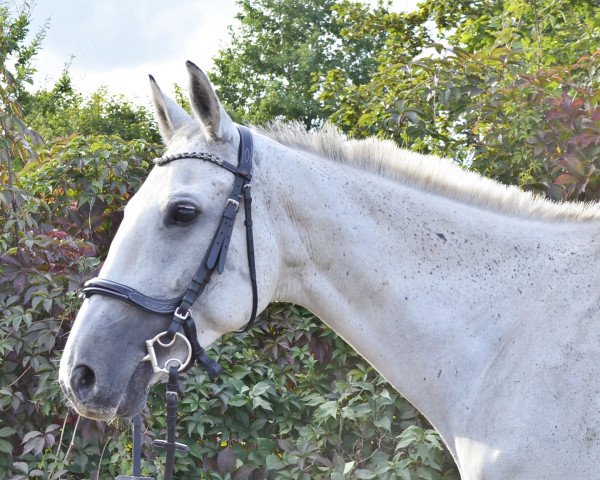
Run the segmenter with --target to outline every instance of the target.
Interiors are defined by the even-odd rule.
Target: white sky
[[[185,87],[187,83],[185,61],[190,60],[207,71],[212,67],[212,59],[226,43],[229,37],[228,26],[236,24],[235,15],[238,9],[234,0],[34,0],[31,31],[36,32],[48,20],[48,26],[41,50],[34,62],[38,70],[35,79],[35,86],[51,86],[58,78],[66,63],[70,63],[69,70],[77,88],[85,93],[91,93],[104,84],[112,93],[123,94],[131,100],[148,105],[150,101],[147,74],[153,74],[164,91],[171,93],[175,83]],[[394,0],[394,10],[410,10],[416,5],[417,0]]]

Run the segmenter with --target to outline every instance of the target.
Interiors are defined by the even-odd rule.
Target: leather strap
[[[205,257],[196,273],[192,279],[179,307],[181,315],[186,313],[203,291],[209,281],[216,267],[219,274],[223,273],[229,244],[242,195],[245,185],[249,185],[251,179],[252,159],[252,139],[251,132],[246,127],[238,126],[240,137],[240,144],[238,152],[238,167],[233,187],[223,213],[221,222]],[[250,210],[245,206],[246,217]],[[251,316],[250,321],[255,321]]]
[[[215,361],[210,358],[198,342],[196,329],[194,320],[190,315],[183,325],[184,333],[190,342],[192,350],[192,357],[206,372],[213,380],[222,373],[222,367]]]
[[[132,450],[133,466],[133,477],[141,477],[141,462],[142,440],[142,424],[140,415],[136,415],[133,419],[133,446]]]
[[[171,366],[169,369],[169,376],[166,389],[166,407],[167,429],[167,436],[166,440],[154,440],[153,445],[158,448],[164,448],[166,451],[165,480],[172,480],[173,476],[175,455],[175,451],[187,452],[189,450],[187,446],[176,441],[177,406],[178,386],[178,366]]]
[[[240,332],[248,331],[253,325],[256,318],[258,298],[255,261],[253,235],[252,225],[253,226],[251,211],[252,200],[251,191],[251,184],[247,183],[244,187],[243,191],[245,212],[245,218],[246,236],[248,263],[252,292],[252,309],[250,319]]]
[[[183,296],[170,299],[159,299],[147,296],[132,288],[122,284],[106,279],[96,277],[85,282],[82,294],[86,297],[96,294],[100,294],[119,299],[147,312],[171,316],[181,302]]]

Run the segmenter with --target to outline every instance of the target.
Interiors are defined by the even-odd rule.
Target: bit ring
[[[192,355],[192,348],[190,342],[183,334],[176,332],[173,338],[164,342],[161,340],[163,336],[167,335],[167,331],[165,331],[160,333],[150,340],[145,341],[148,353],[141,361],[148,361],[151,363],[154,373],[169,373],[169,369],[172,364],[178,368],[178,372],[182,371],[189,365]],[[173,357],[166,360],[161,368],[160,365],[159,367],[154,344],[158,343],[159,347],[166,348],[172,347],[178,339],[182,340],[187,347],[188,352],[186,357],[183,361],[178,358]]]

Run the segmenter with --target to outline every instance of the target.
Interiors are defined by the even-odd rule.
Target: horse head
[[[234,175],[220,164],[237,166],[240,137],[236,126],[222,107],[206,75],[192,63],[188,62],[191,116],[162,92],[152,77],[150,79],[158,126],[167,148],[163,161],[159,161],[139,190],[126,206],[123,219],[95,284],[98,290],[104,282],[153,299],[180,299],[206,256],[226,209],[236,202],[230,199]],[[149,385],[162,379],[147,360],[146,342],[169,328],[171,317],[125,302],[113,290],[111,295],[87,295],[73,325],[61,362],[59,378],[62,388],[75,409],[84,416],[99,419],[134,415],[144,406]],[[240,329],[252,314],[252,293],[244,223],[239,219],[232,224],[230,242],[216,274],[211,277],[202,294],[189,308],[195,327],[196,339],[201,347],[208,346],[224,333]],[[271,222],[262,206],[265,201],[264,195],[255,195],[254,246],[256,253],[259,308],[265,307],[272,293],[276,276],[278,255]],[[170,348],[159,348],[159,363],[169,359],[183,359],[187,354],[186,342],[175,341]],[[260,153],[254,152],[252,191],[261,189]],[[200,157],[185,152],[203,152]]]

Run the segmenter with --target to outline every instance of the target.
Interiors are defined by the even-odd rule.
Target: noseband
[[[155,160],[156,166],[162,166],[177,160],[192,158],[210,162],[227,170],[235,176],[233,187],[224,209],[219,226],[207,251],[186,292],[179,297],[168,299],[161,299],[148,296],[130,287],[105,278],[94,278],[85,283],[82,293],[87,298],[97,293],[119,299],[147,312],[160,315],[172,315],[172,320],[168,329],[149,342],[158,341],[161,346],[171,345],[175,340],[179,330],[183,327],[184,334],[191,347],[191,359],[200,364],[213,379],[223,370],[216,362],[210,359],[198,342],[195,325],[190,310],[197,298],[201,295],[215,270],[220,274],[224,272],[226,258],[236,217],[242,198],[244,203],[247,252],[252,294],[252,309],[250,318],[242,331],[248,330],[254,322],[257,309],[257,292],[251,210],[251,188],[253,145],[251,131],[246,127],[238,126],[240,138],[237,167],[211,154],[203,152],[183,153],[161,157]],[[152,349],[147,358],[151,361],[156,359]],[[180,361],[180,370],[188,367]],[[164,368],[157,371],[166,371],[166,364]]]

